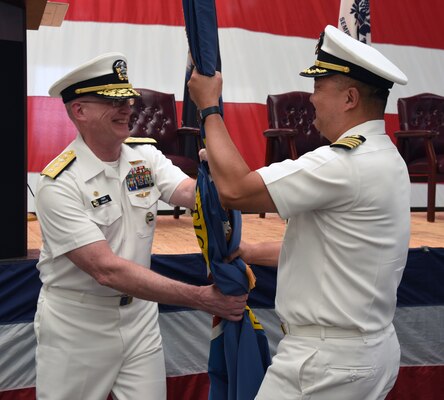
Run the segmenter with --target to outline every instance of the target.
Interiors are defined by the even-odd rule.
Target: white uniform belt
[[[373,338],[377,337],[383,333],[385,329],[379,331],[368,333],[362,332],[358,329],[345,329],[337,327],[331,327],[316,325],[295,325],[286,323],[282,323],[281,326],[283,333],[293,336],[310,337],[318,337],[322,339],[327,338],[356,338],[358,337]]]
[[[133,296],[129,296],[124,294],[120,295],[112,296],[99,296],[87,293],[77,291],[73,290],[50,287],[44,285],[43,289],[49,294],[52,294],[56,296],[72,300],[81,303],[99,305],[120,306],[124,306],[132,303],[133,299]]]

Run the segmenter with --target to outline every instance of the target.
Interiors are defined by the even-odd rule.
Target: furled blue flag
[[[338,23],[338,28],[354,38],[369,45],[371,44],[370,9],[370,0],[341,0]]]
[[[243,319],[237,323],[214,317],[208,368],[210,387],[209,400],[252,400],[256,395],[270,361],[268,342],[262,327],[249,307],[246,307]],[[221,206],[216,188],[210,174],[208,163],[204,161],[200,164],[196,190],[196,207],[193,216],[194,229],[207,266],[208,275],[222,292],[229,295],[239,295],[247,293],[254,287],[255,278],[250,268],[239,257],[228,264],[223,260],[240,245],[242,219],[239,210],[226,210]],[[183,8],[190,53],[194,65],[201,74],[213,76],[221,65],[218,39],[216,10],[214,0],[183,0]],[[202,124],[201,134],[205,144],[205,132]],[[221,108],[223,99],[219,100]]]
[[[197,117],[197,108],[190,98],[189,92],[187,84],[191,76],[193,68],[193,65],[190,52],[188,52],[186,69],[185,74],[183,98],[183,102],[181,124],[183,126],[199,128],[199,123]]]

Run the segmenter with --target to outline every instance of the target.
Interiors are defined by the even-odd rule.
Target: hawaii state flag
[[[370,16],[370,0],[341,0],[339,14],[338,25],[338,29],[340,29],[354,38],[362,42],[370,45],[371,41]]]

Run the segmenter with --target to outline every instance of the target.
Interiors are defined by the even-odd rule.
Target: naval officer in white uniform
[[[77,138],[43,171],[37,188],[36,209],[42,232],[43,245],[38,265],[42,286],[35,318],[35,329],[37,340],[36,363],[36,387],[38,400],[105,400],[110,392],[115,400],[166,399],[166,382],[164,358],[158,322],[157,302],[182,305],[206,311],[231,320],[241,320],[247,296],[223,296],[215,286],[196,287],[160,276],[149,269],[158,200],[195,209],[195,181],[184,174],[151,145],[143,145],[132,148],[123,143],[129,136],[128,126],[133,98],[139,95],[128,81],[126,57],[119,53],[107,53],[85,63],[56,82],[49,90],[50,96],[62,98],[69,116],[78,130]]]
[[[327,26],[318,43],[316,64],[303,71],[301,76],[314,78],[314,92],[310,98],[316,110],[315,126],[332,143],[302,156],[296,160],[286,160],[252,172],[236,149],[219,114],[218,100],[222,90],[222,79],[219,73],[214,77],[201,76],[195,71],[189,83],[191,96],[204,116],[208,162],[223,204],[230,208],[256,212],[278,212],[288,223],[282,245],[276,243],[241,246],[239,252],[245,262],[256,263],[261,260],[278,266],[276,308],[285,333],[257,395],[258,400],[382,400],[395,383],[400,363],[400,348],[392,322],[396,305],[396,294],[407,259],[410,231],[410,185],[406,165],[385,130],[384,113],[389,91],[394,83],[407,84],[407,78],[400,70],[377,50],[350,37],[332,26]]]

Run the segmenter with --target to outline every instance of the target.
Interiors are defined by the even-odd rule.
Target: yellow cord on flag
[[[254,329],[259,330],[263,330],[263,328],[262,326],[252,311],[249,306],[246,306],[245,309],[248,313],[248,316]]]
[[[255,286],[256,282],[256,278],[252,270],[249,265],[246,265],[246,274],[248,279],[249,285],[249,290],[251,291]]]

